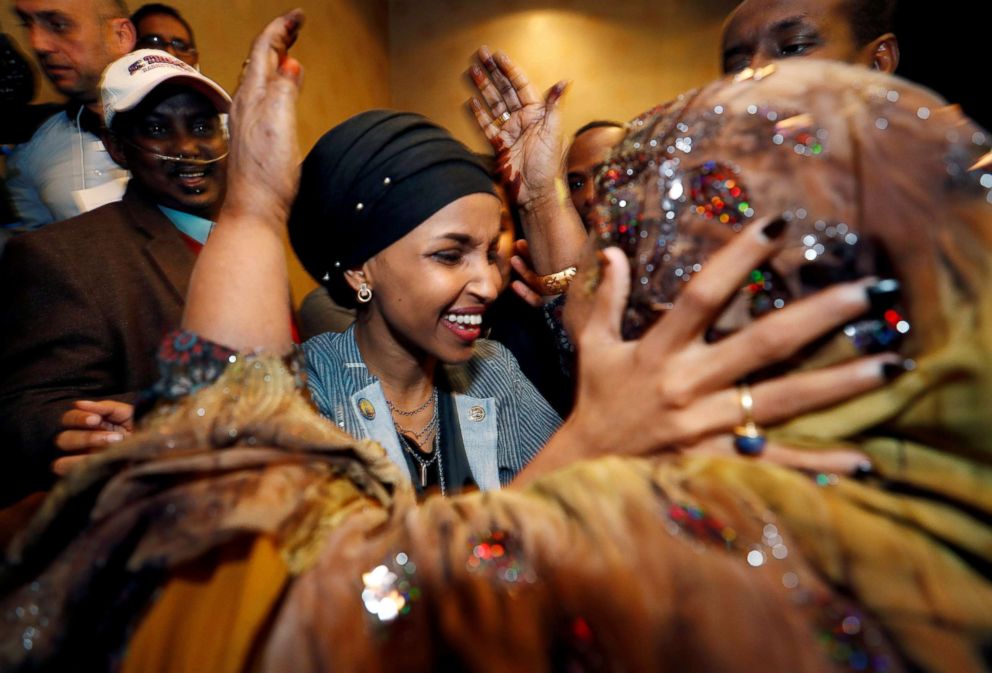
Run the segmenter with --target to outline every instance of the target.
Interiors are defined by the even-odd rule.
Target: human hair
[[[584,125],[573,134],[573,140],[586,132],[599,128],[621,128],[625,127],[622,123],[610,120],[594,120]]]
[[[190,37],[190,42],[195,45],[195,39],[193,29],[186,19],[182,16],[176,8],[162,3],[147,3],[135,11],[130,18],[137,30],[140,21],[149,16],[156,15],[164,15],[172,17],[182,24],[187,31]]]
[[[861,47],[866,45],[880,36],[894,31],[894,16],[898,0],[847,0],[846,7],[853,36],[857,45]]]

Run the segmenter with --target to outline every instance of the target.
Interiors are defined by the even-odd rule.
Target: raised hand
[[[469,100],[469,104],[481,129],[498,154],[500,169],[515,202],[524,209],[538,200],[556,198],[555,180],[562,170],[563,146],[559,101],[566,87],[566,82],[561,81],[551,87],[542,99],[523,72],[502,52],[491,53],[484,45],[476,54],[478,61],[470,67],[468,73],[478,93]]]
[[[229,186],[225,207],[228,212],[270,215],[275,221],[284,221],[298,187],[299,153],[296,129],[296,103],[302,79],[302,65],[287,53],[298,37],[304,16],[300,10],[293,10],[271,22],[254,41],[242,75],[242,79],[233,101],[230,117],[231,131]]]
[[[298,36],[304,15],[296,9],[272,21],[254,42],[231,111],[231,133],[227,196],[216,227],[199,256],[191,278],[182,327],[207,339],[237,350],[285,353],[292,349],[288,279],[283,243],[289,211],[299,183],[299,153],[296,126],[296,108],[303,67],[287,52]]]
[[[477,53],[478,62],[471,66],[468,73],[478,93],[468,101],[481,129],[498,154],[498,166],[509,195],[519,210],[525,235],[530,245],[532,268],[537,274],[556,273],[574,265],[579,257],[585,237],[585,230],[568,196],[563,177],[563,145],[559,102],[566,86],[564,81],[556,83],[542,99],[529,81],[525,73],[500,51],[494,54],[482,46]]]

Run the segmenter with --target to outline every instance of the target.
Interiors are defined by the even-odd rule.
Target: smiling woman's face
[[[427,355],[446,363],[463,362],[471,357],[473,344],[481,334],[482,315],[497,295],[500,287],[500,275],[497,263],[497,249],[500,224],[500,200],[493,195],[480,193],[462,197],[444,207],[410,232],[368,261],[362,268],[365,280],[373,291],[373,298],[369,306],[372,321],[384,324],[393,338],[416,356]],[[348,281],[356,290],[363,279],[356,274],[348,273]]]

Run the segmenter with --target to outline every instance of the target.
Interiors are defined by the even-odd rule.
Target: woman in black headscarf
[[[419,490],[437,486],[445,494],[472,484],[490,490],[508,482],[536,453],[560,424],[560,419],[522,373],[510,353],[494,342],[480,340],[483,315],[501,289],[496,261],[501,204],[486,166],[447,132],[417,114],[374,109],[351,118],[322,136],[303,163],[300,188],[288,225],[293,246],[307,270],[324,285],[337,304],[358,309],[358,321],[343,333],[321,334],[307,343],[307,373],[312,396],[320,412],[357,437],[378,440],[394,463],[409,469]]]

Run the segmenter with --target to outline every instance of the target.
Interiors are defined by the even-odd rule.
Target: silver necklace
[[[437,388],[434,387],[432,394],[427,401],[415,410],[408,412],[397,410],[387,399],[387,406],[398,414],[405,416],[411,416],[424,410],[428,404],[433,403],[432,418],[419,432],[412,432],[402,427],[394,419],[394,425],[404,450],[413,458],[419,467],[419,475],[421,488],[425,488],[427,484],[427,469],[436,462],[438,466],[439,481],[442,495],[446,492],[442,463],[440,455],[440,432],[438,398]],[[433,455],[428,459],[421,458],[420,452],[411,447],[411,441],[419,447],[423,439],[429,436],[433,430]]]
[[[401,410],[396,407],[387,399],[387,405],[391,412],[393,412],[401,416],[413,416],[421,412],[433,403],[436,409],[437,395],[437,388],[434,386],[432,393],[425,402],[415,409],[409,411]]]
[[[426,402],[415,410],[409,412],[396,409],[387,398],[387,406],[398,415],[407,416],[411,416],[424,410],[428,404],[433,404],[432,416],[428,423],[419,431],[413,431],[401,425],[394,419],[394,426],[400,434],[413,437],[418,446],[422,445],[424,439],[430,436],[430,433],[438,427],[439,422],[437,398],[437,388],[435,387],[431,395]]]
[[[431,432],[436,430],[439,421],[437,415],[434,415],[430,421],[418,432],[415,432],[399,424],[394,421],[394,425],[401,434],[413,437],[416,441],[418,445],[422,445],[424,439],[430,436]]]
[[[438,472],[441,494],[445,495],[446,491],[440,447],[440,428],[434,433],[433,446],[433,454],[430,459],[423,459],[416,450],[411,447],[407,437],[400,433],[399,437],[404,449],[415,461],[419,467],[420,488],[425,488],[427,484],[427,469],[436,462],[438,467]]]

